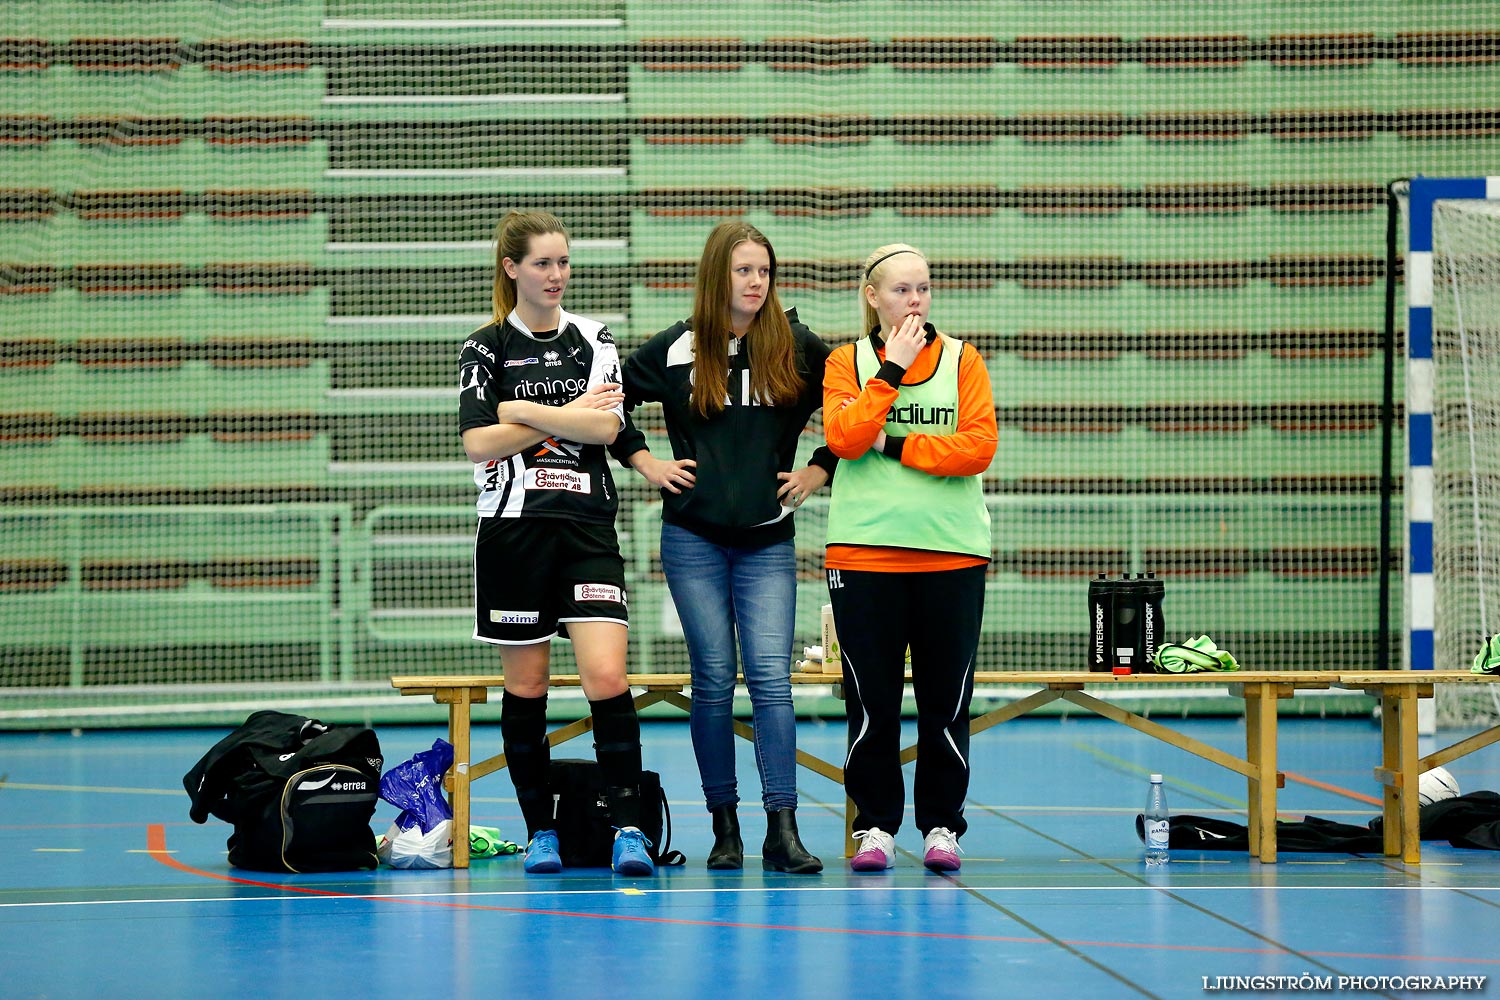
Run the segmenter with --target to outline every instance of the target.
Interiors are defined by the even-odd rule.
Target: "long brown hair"
[[[515,307],[517,302],[516,280],[506,273],[502,260],[509,258],[519,266],[529,251],[532,237],[556,232],[568,240],[568,233],[560,220],[550,213],[543,211],[524,211],[512,210],[496,226],[496,261],[493,291],[494,323],[503,322]]]
[[[728,344],[733,334],[730,295],[730,266],[733,249],[746,241],[764,246],[769,256],[770,276],[765,297],[744,338],[743,346],[749,353],[752,395],[757,401],[776,406],[793,406],[804,389],[804,380],[797,370],[795,338],[776,291],[776,255],[769,241],[756,227],[740,221],[726,221],[715,227],[706,241],[697,272],[692,322],[695,351],[690,409],[706,420],[722,411],[728,387]]]

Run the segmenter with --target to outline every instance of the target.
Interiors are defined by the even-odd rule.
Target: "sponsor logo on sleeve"
[[[626,601],[623,589],[614,585],[594,583],[575,584],[574,591],[574,601],[585,602],[597,601],[616,603],[624,605]]]
[[[466,350],[472,348],[493,363],[497,360],[495,354],[483,344],[472,339],[465,342],[463,349]]]
[[[492,623],[526,625],[534,625],[539,623],[539,611],[521,611],[492,609],[489,616]]]
[[[472,390],[476,393],[478,399],[485,400],[485,384],[488,380],[488,372],[479,364],[465,366],[462,370],[461,375],[460,394]]]
[[[589,474],[567,469],[549,468],[529,468],[524,472],[523,486],[529,490],[558,490],[585,495],[592,493],[592,479]]]

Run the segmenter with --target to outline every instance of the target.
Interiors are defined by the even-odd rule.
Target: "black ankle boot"
[[[812,874],[820,872],[823,867],[821,860],[808,852],[800,841],[796,822],[794,809],[783,809],[767,813],[767,833],[762,854],[764,870],[801,874]]]
[[[707,868],[715,870],[734,870],[743,868],[743,847],[737,815],[736,806],[731,804],[714,808],[711,812],[715,843],[707,858]]]

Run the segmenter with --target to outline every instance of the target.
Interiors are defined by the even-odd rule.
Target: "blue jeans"
[[[733,726],[733,702],[737,670],[736,639],[752,707],[755,752],[762,785],[762,806],[768,811],[795,808],[795,721],[790,682],[796,587],[795,549],[791,540],[755,549],[720,546],[676,525],[662,523],[661,558],[669,589],[682,623],[690,657],[693,696],[689,725],[707,808],[738,804]]]

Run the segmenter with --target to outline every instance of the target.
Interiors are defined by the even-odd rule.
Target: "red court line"
[[[166,846],[165,830],[162,824],[150,824],[147,829],[148,852],[156,861],[181,872],[210,879],[311,895],[452,909],[566,917],[638,923],[862,936],[1053,945],[1058,943],[1042,937],[952,934],[925,932],[785,925],[581,912],[375,896],[267,882],[214,873],[184,864],[170,855]],[[1266,955],[1286,955],[1294,953],[1286,949],[1252,948],[1098,941],[1060,940],[1062,944],[1078,947],[1118,948],[1199,953]],[[1500,959],[1329,952],[1299,950],[1296,954],[1323,957],[1401,960],[1429,962],[1500,965]]]
[[[84,830],[137,829],[140,825],[138,820],[131,821],[88,823],[51,823],[29,824],[0,824],[0,832],[63,830]],[[174,826],[192,826],[190,822],[185,821],[180,823],[164,824]]]
[[[147,853],[162,864],[188,874],[238,884],[278,889],[299,893],[346,898],[357,898],[347,893],[252,880],[214,873],[189,866],[172,857],[166,845],[165,829],[163,824],[150,824],[147,828]]]
[[[1290,780],[1352,799],[1377,806],[1383,806],[1383,799],[1357,792],[1335,785],[1289,772],[1283,771],[1284,776]]]

